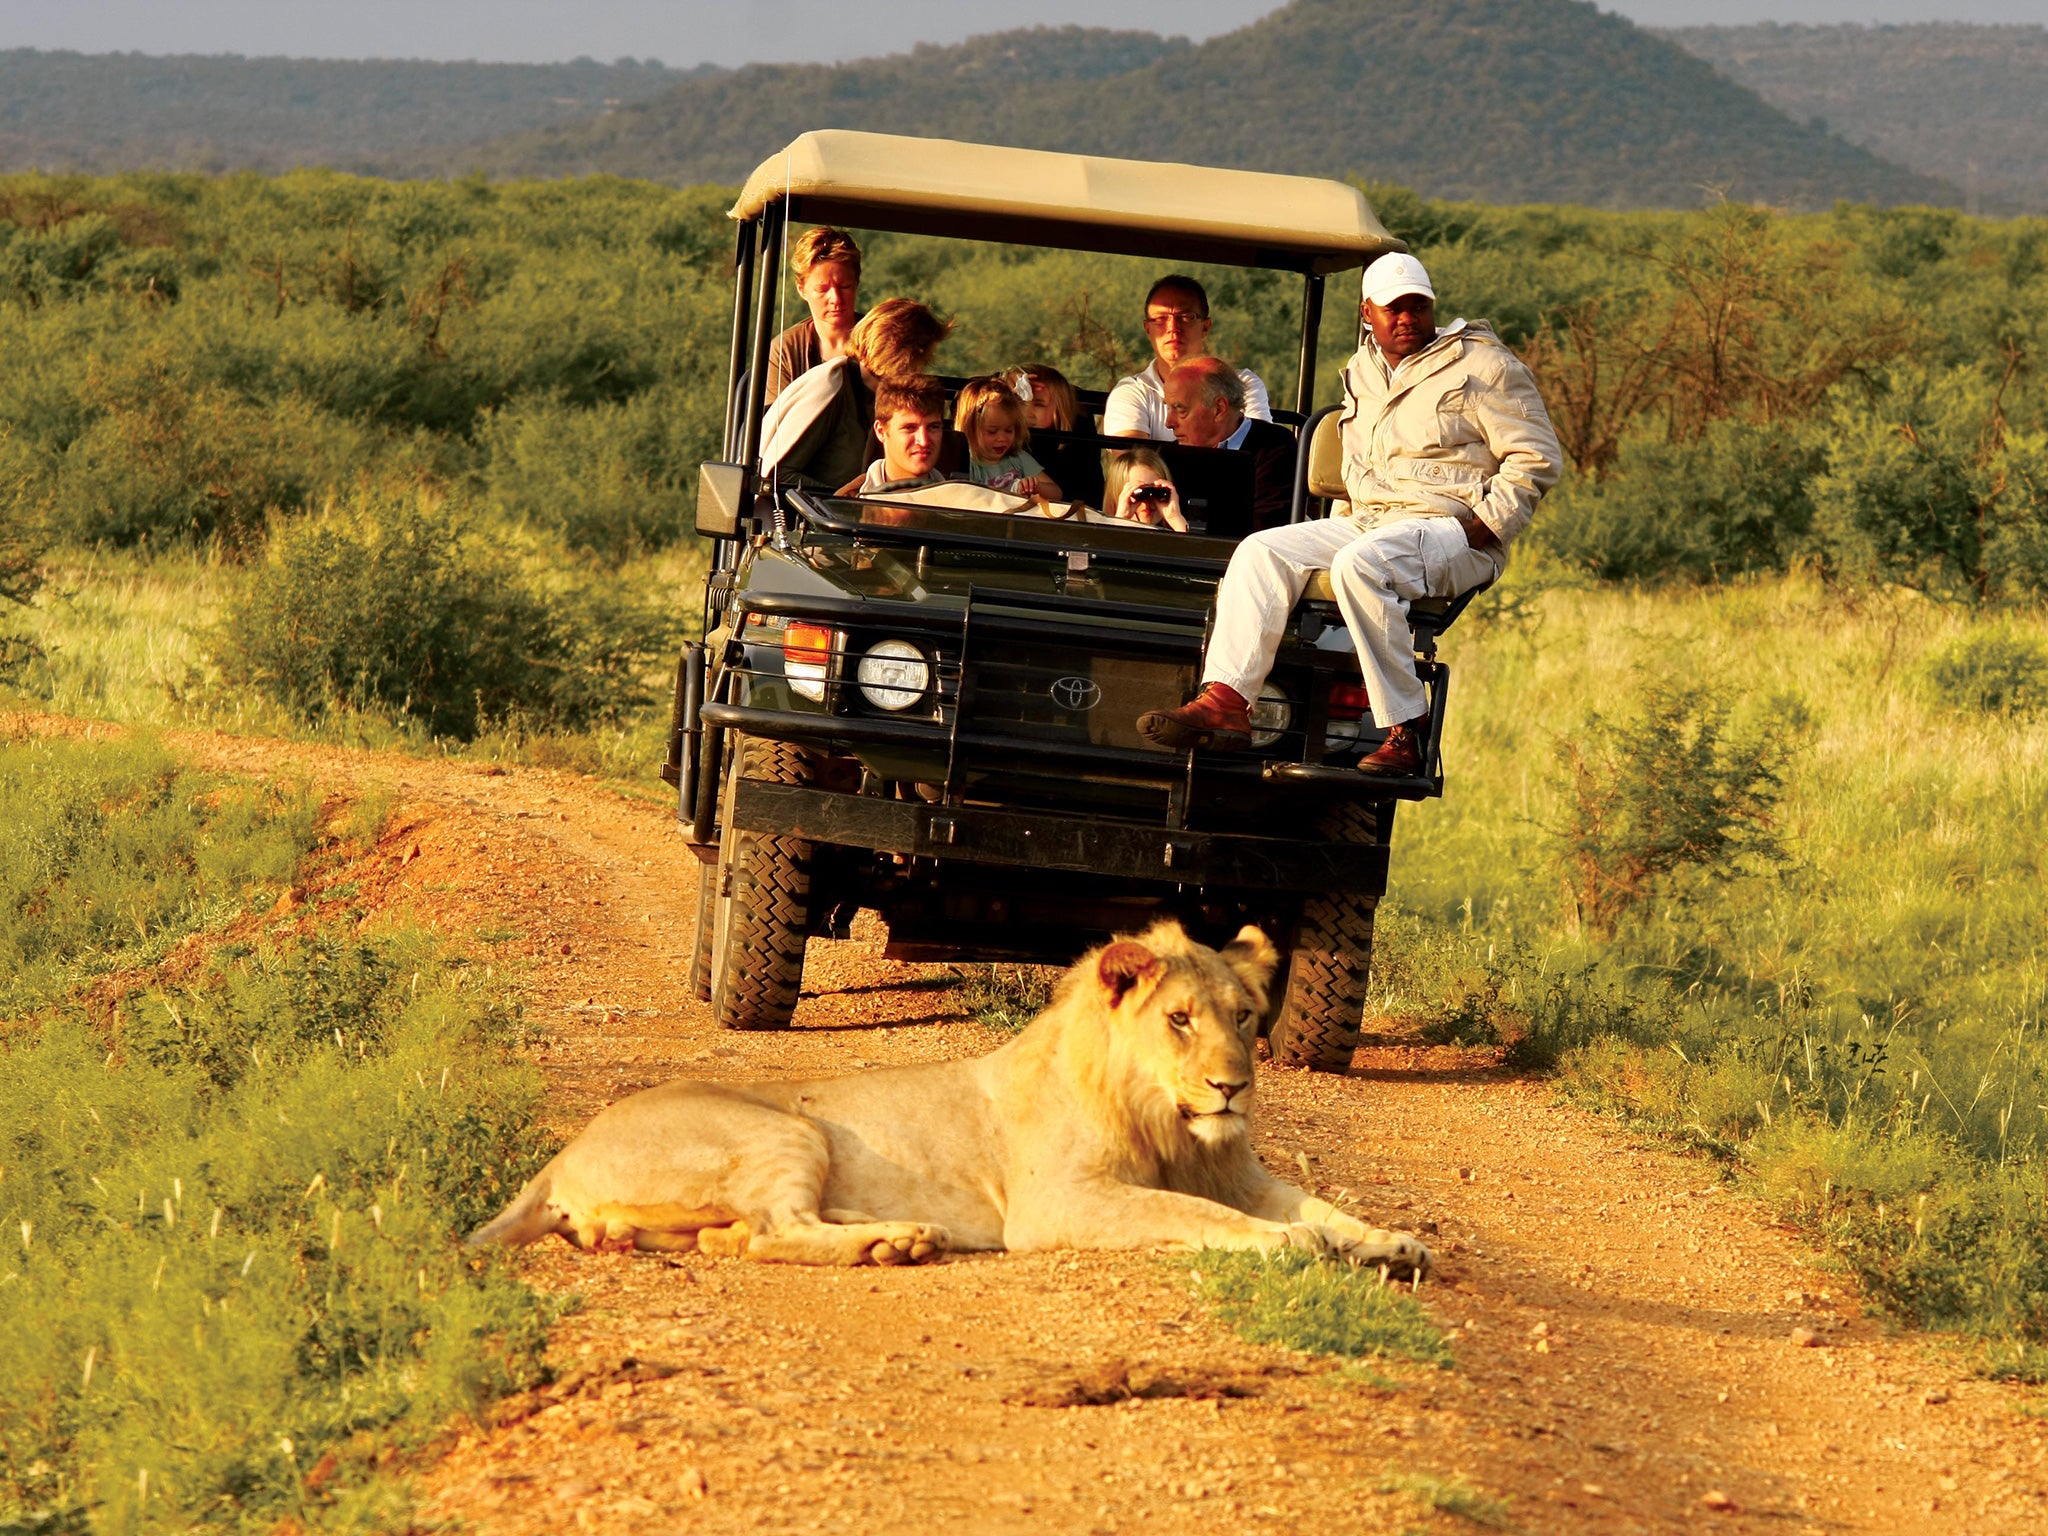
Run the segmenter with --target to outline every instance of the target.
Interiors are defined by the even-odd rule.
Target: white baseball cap
[[[1425,268],[1415,257],[1404,253],[1383,255],[1365,268],[1361,282],[1362,299],[1383,307],[1403,296],[1418,294],[1434,299],[1435,294]]]

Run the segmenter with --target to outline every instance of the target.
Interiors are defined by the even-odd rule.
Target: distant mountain
[[[704,74],[627,60],[605,65],[586,59],[559,65],[514,65],[386,60],[346,61],[187,55],[89,54],[0,49],[0,168],[105,171],[141,168],[274,171],[312,164],[398,173],[439,170],[451,147],[535,128],[591,119]]]
[[[1672,42],[1582,0],[1301,0],[1199,46],[1128,33],[1034,29],[839,66],[754,66],[693,81],[593,123],[516,137],[450,161],[503,173],[574,174],[601,170],[674,182],[736,181],[796,133],[815,127],[855,127],[1043,148],[1395,180],[1439,196],[1495,201],[1575,202],[1607,207],[1692,206],[1715,194],[1810,208],[1844,198],[1881,202],[1956,202],[1958,190],[1786,115]]]
[[[2048,176],[2034,135],[2048,90],[2021,101],[2031,64],[2012,64],[1995,92],[1948,82],[1923,90],[1896,53],[1870,53],[1860,35],[1954,34],[1921,60],[1987,59],[1999,49],[2034,59],[2041,28],[1722,28],[1653,35],[1585,0],[1297,0],[1278,12],[1199,45],[1144,33],[1070,27],[1007,32],[844,65],[671,70],[651,61],[522,65],[0,51],[0,169],[278,169],[317,164],[388,176],[621,174],[677,183],[734,182],[804,129],[845,126],[1035,147],[1399,181],[1440,197],[1582,203],[1605,207],[1692,206],[1715,194],[1804,208],[1851,200],[1961,203],[1972,157],[1986,189]],[[1709,58],[1765,83],[1785,101],[1819,90],[1826,100],[1786,112],[1710,66]],[[1989,128],[1969,126],[1987,111],[2014,125],[2010,147]],[[1831,81],[1799,86],[1800,48]],[[1898,84],[1866,90],[1857,68]],[[1921,134],[1952,148],[1923,152]]]
[[[1835,132],[1903,166],[1945,178],[1987,212],[2048,212],[2048,27],[1933,24],[1898,26],[1765,26],[1681,28],[1663,33],[1798,120],[1823,119]]]

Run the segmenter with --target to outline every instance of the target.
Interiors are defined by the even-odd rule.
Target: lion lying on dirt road
[[[609,1106],[470,1241],[520,1246],[557,1232],[584,1249],[687,1250],[805,1264],[911,1264],[955,1250],[1172,1248],[1310,1249],[1408,1276],[1428,1273],[1430,1252],[1409,1234],[1371,1228],[1266,1172],[1249,1146],[1256,1024],[1278,956],[1263,933],[1249,926],[1220,952],[1192,941],[1175,923],[1088,953],[1060,981],[1052,1005],[1014,1040],[982,1058],[786,1083],[669,1082]]]

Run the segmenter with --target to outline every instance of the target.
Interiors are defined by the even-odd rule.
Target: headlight
[[[1264,748],[1273,744],[1291,725],[1292,709],[1287,697],[1275,685],[1268,683],[1263,687],[1259,696],[1249,707],[1248,714],[1252,728],[1251,743],[1255,748]]]
[[[857,678],[863,697],[876,708],[893,711],[911,708],[925,695],[930,683],[930,667],[923,652],[912,643],[898,639],[884,639],[870,648],[858,663]]]

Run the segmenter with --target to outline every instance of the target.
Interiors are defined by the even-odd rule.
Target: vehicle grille
[[[1080,646],[1032,645],[1028,654],[981,655],[973,659],[971,689],[964,702],[964,728],[989,735],[1027,735],[1035,741],[1135,748],[1147,746],[1136,730],[1137,717],[1147,710],[1175,707],[1187,698],[1195,687],[1196,666],[1156,657],[1121,657]]]

